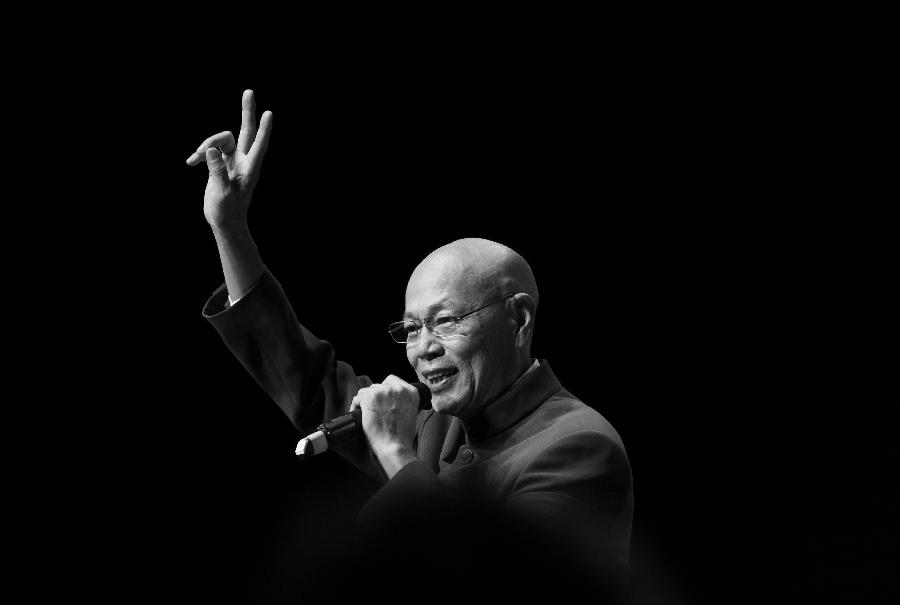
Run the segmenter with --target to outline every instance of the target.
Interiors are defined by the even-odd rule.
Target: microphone
[[[300,459],[306,459],[324,452],[334,445],[343,442],[363,437],[361,414],[361,409],[356,410],[323,423],[317,427],[316,431],[300,440],[296,447],[295,454]],[[411,385],[417,388],[419,395],[419,410],[426,410],[431,408],[431,391],[426,385],[420,382],[415,382]]]

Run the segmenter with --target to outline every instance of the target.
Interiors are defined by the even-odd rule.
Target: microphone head
[[[421,382],[415,382],[411,384],[419,391],[419,410],[426,410],[431,408],[431,398],[432,394],[428,386]]]

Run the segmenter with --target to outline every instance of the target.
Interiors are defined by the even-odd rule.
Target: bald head
[[[425,284],[456,292],[468,304],[482,303],[494,298],[514,293],[523,292],[531,296],[536,308],[538,300],[538,291],[532,270],[524,258],[507,246],[482,238],[466,238],[452,242],[437,249],[427,256],[414,270],[407,287],[407,297],[411,287],[418,287]]]
[[[420,329],[414,339],[407,342],[407,357],[420,380],[427,383],[432,392],[432,407],[439,412],[470,419],[525,373],[532,363],[530,352],[538,293],[533,273],[525,260],[509,247],[484,239],[468,238],[455,241],[432,252],[414,270],[406,289],[406,318],[423,320],[440,316],[451,321],[442,323],[439,331],[434,323],[427,329]]]

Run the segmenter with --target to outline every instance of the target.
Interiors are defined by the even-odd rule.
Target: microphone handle
[[[300,441],[295,453],[302,459],[325,451],[334,445],[349,440],[359,438],[363,435],[362,429],[361,410],[357,409],[346,414],[320,424],[315,431]],[[431,392],[426,385],[420,382],[415,382],[411,385],[416,387],[419,393],[419,410],[426,410],[431,408]]]
[[[326,422],[317,427],[317,431],[323,432],[329,444],[332,445],[354,437],[362,430],[361,411],[359,408],[349,413]]]
[[[361,409],[356,409],[349,413],[326,422],[318,426],[317,430],[324,433],[329,445],[333,445],[354,437],[362,431]],[[431,392],[426,385],[420,382],[413,382],[412,385],[416,387],[419,392],[419,410],[426,410],[430,408]]]

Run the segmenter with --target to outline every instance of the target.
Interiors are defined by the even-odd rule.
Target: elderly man
[[[389,326],[392,338],[405,345],[407,360],[432,393],[432,409],[419,412],[417,388],[392,375],[377,385],[336,359],[330,345],[314,336],[299,323],[278,282],[264,265],[248,230],[246,216],[274,122],[271,112],[264,112],[257,129],[253,91],[244,91],[242,124],[237,143],[229,131],[210,137],[186,160],[190,166],[206,162],[209,172],[203,208],[218,245],[225,281],[209,300],[203,312],[247,370],[305,435],[325,420],[359,407],[366,440],[352,441],[334,449],[353,464],[384,483],[359,516],[365,526],[416,516],[410,512],[462,502],[483,502],[533,526],[571,538],[585,538],[577,556],[627,564],[633,504],[630,466],[619,434],[599,413],[564,390],[545,360],[531,359],[531,346],[539,297],[533,273],[523,258],[508,247],[482,239],[462,239],[438,248],[416,266],[406,288],[404,319]]]

